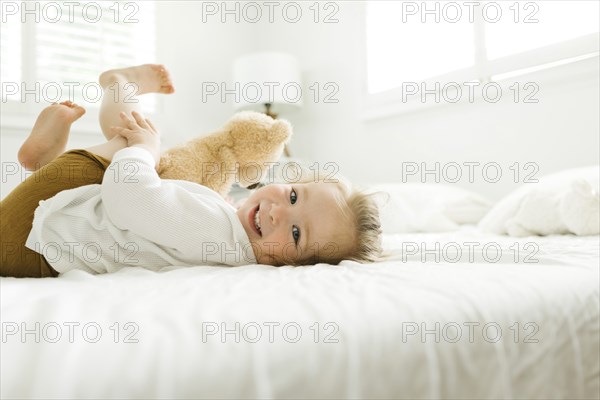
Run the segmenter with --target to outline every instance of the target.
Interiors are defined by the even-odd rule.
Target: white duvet
[[[517,239],[482,234],[470,227],[457,232],[385,236],[385,246],[396,258],[369,266],[347,261],[338,266],[320,265],[305,267],[196,267],[157,273],[134,268],[107,275],[94,275],[73,270],[57,279],[0,279],[2,335],[1,352],[1,398],[403,398],[599,398],[600,382],[599,237],[550,236]],[[433,252],[422,252],[434,248],[438,242],[441,256],[437,263]]]

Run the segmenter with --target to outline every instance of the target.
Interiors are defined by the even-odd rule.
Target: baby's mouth
[[[258,235],[262,237],[262,233],[261,226],[259,210],[260,209],[260,205],[258,205],[255,210],[251,213],[250,224],[254,227],[255,231]]]

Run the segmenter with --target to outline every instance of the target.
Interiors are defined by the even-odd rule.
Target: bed
[[[125,268],[114,274],[94,275],[75,269],[55,279],[0,278],[0,317],[2,324],[0,397],[5,398],[280,398],[471,398],[600,399],[600,221],[599,166],[569,170],[542,178],[536,185],[524,185],[495,204],[473,192],[452,186],[419,184],[376,184],[370,189],[388,197],[380,206],[385,260],[369,265],[346,261],[337,266],[322,264],[307,266],[171,267],[155,272],[140,268]]]
[[[2,333],[1,398],[252,398],[600,398],[600,375],[599,236],[560,235],[518,238],[481,232],[475,225],[465,225],[456,231],[433,233],[385,234],[383,247],[391,254],[387,261],[366,265],[344,260],[339,266],[273,267],[264,266],[171,268],[157,273],[133,267],[106,276],[71,270],[57,279],[0,279]]]

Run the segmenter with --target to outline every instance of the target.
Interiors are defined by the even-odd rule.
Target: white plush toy
[[[561,201],[560,208],[560,213],[563,221],[568,231],[580,236],[589,235],[596,235],[600,233],[600,194],[598,190],[594,190],[590,184],[584,180],[577,180],[572,183],[571,190],[564,195]]]
[[[595,166],[564,171],[542,178],[539,183],[526,184],[499,202],[479,223],[480,230],[517,237],[537,235],[572,234],[584,236],[589,235],[598,235],[600,231],[600,196],[598,191],[600,167]]]

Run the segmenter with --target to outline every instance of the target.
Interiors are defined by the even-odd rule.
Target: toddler
[[[221,265],[236,266],[257,263],[277,266],[314,264],[321,262],[336,264],[345,259],[368,262],[377,260],[381,251],[381,233],[377,207],[369,195],[353,190],[345,182],[326,183],[322,181],[293,184],[269,184],[257,190],[237,209],[207,187],[183,180],[161,180],[156,171],[160,157],[160,135],[150,120],[143,118],[137,102],[125,101],[130,92],[126,85],[133,83],[137,86],[137,94],[156,93],[169,94],[175,91],[168,72],[162,65],[146,65],[107,71],[100,75],[100,84],[105,90],[100,110],[100,126],[108,142],[89,148],[65,151],[71,124],[86,112],[83,108],[69,101],[51,105],[41,112],[29,136],[19,151],[19,161],[26,169],[36,171],[0,202],[1,243],[0,275],[16,277],[53,277],[73,269],[80,269],[94,274],[113,272],[130,265],[157,271],[170,266]]]

